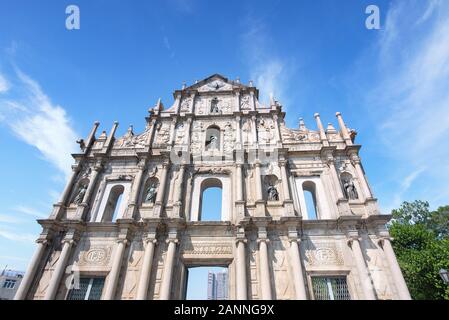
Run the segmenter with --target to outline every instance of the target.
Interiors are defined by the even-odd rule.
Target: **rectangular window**
[[[11,279],[6,279],[3,285],[3,288],[9,289],[13,289],[15,287],[17,280]]]
[[[351,300],[347,284],[346,276],[343,277],[312,277],[312,283],[314,298],[316,300]]]
[[[67,297],[67,300],[100,300],[104,285],[105,278],[101,277],[97,277],[95,278],[80,278],[79,283],[79,289],[71,289]]]

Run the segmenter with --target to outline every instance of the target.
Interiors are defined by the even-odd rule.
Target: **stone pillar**
[[[247,241],[244,234],[244,230],[240,230],[236,240],[236,292],[236,300],[248,300],[247,293],[247,279],[245,245]]]
[[[278,115],[274,114],[276,115],[273,115],[273,119],[274,125],[276,143],[279,144],[281,143],[281,138],[279,124],[278,119]]]
[[[293,272],[294,282],[295,291],[297,300],[307,300],[307,296],[305,286],[302,267],[302,260],[300,255],[299,244],[300,240],[296,237],[289,239],[290,243],[290,255]]]
[[[372,194],[367,182],[366,177],[361,166],[361,162],[360,157],[356,154],[351,152],[350,157],[351,161],[356,171],[361,187],[363,190],[363,194],[365,195],[365,199],[368,198],[373,198]]]
[[[251,119],[251,132],[252,134],[251,141],[253,145],[258,143],[257,126],[256,116],[252,116]]]
[[[399,265],[391,244],[390,237],[384,236],[379,239],[390,267],[390,270],[396,286],[400,300],[411,300],[411,297]]]
[[[258,241],[259,245],[259,253],[260,273],[260,277],[262,296],[262,300],[271,300],[272,298],[271,278],[269,265],[268,250],[268,244],[269,240],[267,234],[266,228],[262,227],[264,228],[259,228],[259,237]]]
[[[343,138],[344,139],[346,144],[349,145],[353,145],[351,138],[350,138],[348,130],[343,120],[340,112],[337,112],[336,115]]]
[[[153,212],[154,217],[160,217],[161,212],[162,210],[163,202],[165,194],[166,184],[167,177],[169,164],[167,163],[163,163],[162,166],[162,170],[160,176],[160,180],[155,203],[154,210],[154,214]]]
[[[86,212],[89,207],[89,202],[93,193],[95,187],[97,182],[98,176],[102,169],[103,169],[103,165],[99,162],[94,166],[94,170],[91,175],[89,184],[83,199],[82,203],[78,206],[76,215],[79,219],[83,220],[86,214]]]
[[[177,242],[178,244],[178,239],[170,237],[165,241],[168,243],[168,247],[165,262],[163,274],[163,280],[161,286],[159,298],[161,300],[169,300],[171,291],[174,262],[175,257]]]
[[[70,193],[73,187],[76,178],[81,168],[79,164],[75,164],[77,165],[72,165],[72,172],[62,194],[58,203],[62,205],[66,205],[69,200]]]
[[[76,165],[72,165],[72,172],[67,182],[63,192],[57,204],[54,205],[54,208],[50,217],[50,219],[57,219],[61,216],[62,212],[63,206],[67,205],[67,203],[69,200],[70,194],[72,190],[75,183],[75,180],[81,168],[80,164],[74,164]]]
[[[70,256],[72,247],[76,241],[72,237],[67,237],[62,241],[63,247],[55,268],[51,276],[51,279],[49,285],[46,290],[44,300],[54,300],[60,285],[61,280],[66,268],[67,262]]]
[[[37,247],[32,258],[24,277],[21,282],[18,290],[15,295],[14,300],[22,300],[26,299],[28,293],[34,279],[36,275],[38,267],[45,252],[48,244],[48,240],[44,239],[37,239]]]
[[[145,251],[139,280],[137,293],[136,300],[146,300],[149,286],[150,278],[152,267],[154,255],[154,249],[157,242],[156,237],[155,239],[156,233],[156,229],[152,229],[148,234],[146,239],[144,240],[145,244]]]
[[[172,125],[170,131],[169,141],[168,145],[172,147],[175,141],[175,133],[177,121],[176,116],[174,119],[173,117]]]
[[[340,179],[338,176],[337,170],[335,166],[335,160],[334,158],[331,154],[327,156],[327,163],[329,167],[332,178],[334,183],[337,196],[338,199],[344,199],[344,197],[340,181]]]
[[[237,165],[236,163],[236,200],[239,201],[243,200],[243,184],[242,175],[243,177],[242,170],[242,164],[238,163]]]
[[[113,300],[115,296],[118,280],[123,260],[124,252],[126,248],[127,242],[127,238],[118,238],[117,241],[117,245],[115,253],[113,258],[111,270],[108,276],[108,282],[106,290],[104,295],[103,300]]]
[[[234,104],[235,104],[234,108],[234,112],[239,112],[240,110],[240,92],[241,91],[238,90],[234,91]]]
[[[315,113],[314,116],[316,120],[318,129],[319,129],[320,135],[320,139],[323,145],[325,146],[329,146],[329,143],[326,135],[322,124],[321,122],[320,115],[317,113]]]
[[[263,200],[263,196],[261,171],[261,164],[258,160],[255,164],[255,170],[256,196],[256,201]]]
[[[182,198],[183,192],[182,194],[183,189],[183,185],[185,170],[185,166],[184,164],[180,164],[178,176],[175,187],[173,211],[173,217],[179,218],[181,215]]]
[[[357,270],[358,271],[361,285],[364,295],[364,300],[377,300],[375,295],[374,290],[368,269],[366,265],[360,245],[359,239],[358,232],[350,232],[348,236],[349,237],[348,241],[348,245],[351,247],[356,264]]]
[[[282,185],[284,197],[284,215],[287,216],[293,216],[295,215],[294,210],[294,204],[292,199],[290,190],[288,177],[286,168],[287,164],[287,160],[280,160],[279,163],[281,174]]]
[[[241,122],[241,118],[240,116],[236,116],[236,127],[237,125],[236,132],[236,148],[238,149],[242,147],[242,137]]]
[[[142,183],[143,174],[145,170],[146,166],[146,161],[147,160],[143,159],[138,163],[138,168],[139,170],[134,178],[133,187],[130,199],[131,199],[128,206],[128,210],[126,214],[126,218],[130,218],[132,219],[135,215],[136,212],[140,188]]]

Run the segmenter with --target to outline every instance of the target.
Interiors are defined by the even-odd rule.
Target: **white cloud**
[[[7,230],[0,229],[0,237],[6,238],[6,239],[17,242],[32,243],[36,240],[36,236],[32,234],[16,232],[7,231]]]
[[[77,137],[65,109],[58,105],[53,104],[50,99],[42,90],[38,83],[25,74],[17,70],[17,75],[20,85],[19,95],[13,98],[0,99],[0,109],[3,120],[15,134],[20,139],[38,149],[45,160],[49,161],[59,170],[68,176],[73,160],[70,154],[76,150],[75,141]]]
[[[19,223],[26,222],[25,220],[18,218],[12,215],[10,215],[0,214],[0,222],[7,223],[15,224]]]
[[[411,189],[412,183],[419,177],[432,177],[431,194],[422,194],[423,199],[430,200],[449,196],[447,185],[449,178],[449,171],[446,164],[449,157],[449,82],[449,1],[434,1],[426,2],[396,2],[388,13],[384,30],[376,49],[379,54],[377,58],[378,74],[377,84],[368,95],[368,105],[377,121],[379,130],[378,135],[395,159],[403,163],[404,175],[400,184],[400,190],[396,193],[394,202],[401,200],[406,191]]]
[[[6,78],[1,74],[0,75],[0,94],[6,93],[10,88],[10,85]]]
[[[35,209],[27,206],[21,205],[14,207],[13,209],[18,212],[31,216],[39,218],[45,218],[49,215],[46,215]]]
[[[289,99],[289,81],[295,67],[292,59],[287,59],[278,54],[275,42],[270,35],[262,18],[255,18],[249,13],[243,23],[243,28],[248,30],[241,35],[241,44],[243,51],[249,70],[250,77],[254,81],[260,92],[260,100],[265,105],[269,104],[270,95],[273,95],[275,99],[282,103],[285,109],[293,99]]]

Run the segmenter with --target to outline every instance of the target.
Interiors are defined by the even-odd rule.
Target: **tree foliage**
[[[449,269],[449,206],[441,207],[434,211],[430,211],[428,202],[418,200],[413,202],[404,202],[399,208],[392,211],[393,218],[390,227],[390,233],[393,238],[393,246],[399,263],[410,291],[412,298],[416,299],[437,300],[444,299],[449,300],[449,285],[444,283],[439,274],[440,269]]]

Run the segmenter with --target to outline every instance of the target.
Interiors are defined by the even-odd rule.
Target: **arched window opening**
[[[340,175],[341,183],[345,197],[349,200],[357,200],[359,197],[356,186],[355,187],[354,180],[351,174],[345,172]]]
[[[220,180],[216,179],[208,179],[203,181],[201,189],[200,208],[199,217],[199,221],[222,221],[222,184]]]
[[[206,139],[205,144],[206,150],[219,150],[220,148],[220,130],[219,128],[215,126],[210,126],[206,131]]]
[[[143,197],[142,203],[147,204],[154,204],[156,200],[159,183],[158,179],[155,177],[150,177],[145,184],[144,192]]]
[[[114,222],[117,218],[122,216],[123,212],[122,198],[124,191],[124,187],[121,185],[117,185],[113,187],[112,186],[108,199],[103,216],[103,222]]]
[[[319,217],[319,215],[316,196],[316,187],[314,183],[309,181],[307,181],[303,183],[303,187],[305,203],[307,212],[307,216],[309,220],[317,220]]]

